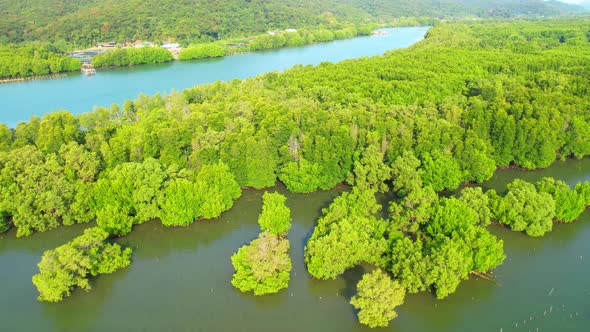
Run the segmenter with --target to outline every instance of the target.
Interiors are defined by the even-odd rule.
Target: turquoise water
[[[183,62],[155,65],[147,65],[125,68],[99,70],[95,76],[86,76],[80,73],[70,74],[67,78],[47,80],[20,82],[0,85],[0,99],[2,103],[0,110],[0,120],[12,127],[18,122],[28,120],[31,115],[41,115],[55,110],[64,109],[76,114],[92,110],[93,106],[108,106],[114,103],[121,103],[127,99],[135,99],[141,92],[150,95],[158,92],[165,93],[174,89],[179,90],[199,84],[251,77],[267,72],[287,69],[297,64],[312,65],[327,61],[333,62],[366,56],[380,55],[391,49],[407,47],[423,39],[428,27],[387,28],[388,34],[384,36],[370,36],[319,44],[296,48],[289,48],[270,51],[248,53],[217,59]]]

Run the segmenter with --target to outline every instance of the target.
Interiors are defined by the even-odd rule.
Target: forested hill
[[[303,27],[384,20],[399,17],[436,17],[440,18],[464,16],[495,17],[506,17],[526,15],[551,16],[577,11],[580,7],[539,0],[495,0],[491,1],[477,0],[368,0],[229,0],[223,1],[201,0],[45,0],[3,0],[0,4],[0,43],[19,42],[38,40],[56,42],[78,46],[84,46],[107,40],[125,41],[139,39],[160,41],[168,38],[186,42],[232,36],[241,36],[280,28]]]

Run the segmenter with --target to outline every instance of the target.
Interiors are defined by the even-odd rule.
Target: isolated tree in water
[[[359,322],[372,328],[388,326],[390,320],[394,319],[397,315],[395,308],[404,303],[405,294],[405,290],[397,281],[393,281],[389,276],[380,269],[377,269],[372,272],[365,274],[357,286],[358,293],[352,298],[350,302],[355,308],[359,309],[358,316]]]
[[[263,210],[259,217],[259,223],[262,230],[258,238],[254,240],[248,245],[243,246],[231,257],[232,263],[236,271],[231,282],[237,288],[243,292],[253,291],[255,295],[261,295],[278,292],[280,290],[288,287],[292,265],[289,254],[290,244],[286,235],[291,226],[290,210],[285,204],[286,198],[278,193],[265,193],[263,197]]]

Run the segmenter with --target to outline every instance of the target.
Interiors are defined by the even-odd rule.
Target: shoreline
[[[347,40],[364,37],[377,37],[386,35],[389,33],[375,33],[383,29],[407,28],[414,27],[419,27],[410,25],[398,26],[392,25],[394,26],[384,26],[373,29],[369,35],[357,35],[351,38],[335,39],[324,42],[314,42],[298,46],[280,46],[282,47],[254,50],[249,49],[241,50],[237,49],[232,52],[228,53],[221,57],[208,57],[191,59],[181,60],[176,57],[173,60],[164,62],[157,64],[169,64],[177,62],[186,62],[215,59],[221,59],[226,57],[248,53],[253,53],[278,50],[292,48],[305,47],[310,46],[343,40]],[[0,78],[0,84],[5,84],[39,80],[59,79],[67,77],[69,72],[58,73],[45,75],[39,75],[21,78]],[[140,66],[145,64],[134,64],[136,65],[124,66],[112,66],[94,67],[98,70],[107,69],[128,68]],[[82,50],[77,50],[69,52],[68,53],[91,51],[100,50],[96,46]],[[220,41],[223,42],[231,42],[231,40]],[[431,28],[431,26],[423,26],[426,27]]]
[[[0,84],[5,84],[21,82],[34,81],[41,80],[58,79],[67,77],[69,72],[61,72],[59,73],[55,73],[44,75],[37,75],[25,77],[9,78],[0,78]]]

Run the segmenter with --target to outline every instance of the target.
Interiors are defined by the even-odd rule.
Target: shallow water
[[[232,210],[213,221],[196,223],[186,228],[166,229],[156,222],[149,222],[135,228],[133,232],[118,242],[134,247],[133,264],[128,268],[94,280],[92,292],[75,291],[71,297],[58,304],[43,304],[35,301],[36,291],[30,280],[43,251],[65,242],[80,233],[85,226],[65,227],[58,230],[17,240],[11,232],[0,241],[1,293],[4,300],[0,305],[1,329],[9,331],[41,330],[46,331],[287,331],[364,331],[369,329],[358,324],[353,309],[348,302],[364,269],[359,266],[333,281],[312,280],[306,272],[303,260],[303,247],[322,211],[344,188],[304,195],[287,193],[284,188],[278,187],[288,197],[287,204],[292,208],[293,226],[289,233],[293,271],[289,288],[275,295],[256,297],[238,292],[229,284],[234,271],[229,258],[239,247],[255,238],[259,231],[256,221],[261,209],[262,191],[245,191]],[[407,296],[405,305],[398,308],[399,317],[393,321],[387,331],[537,331],[587,331],[590,323],[590,217],[587,211],[580,220],[570,225],[558,225],[543,238],[533,238],[496,226],[491,226],[491,231],[504,240],[507,259],[495,272],[497,283],[473,277],[462,283],[456,293],[441,302],[428,293]],[[590,158],[579,161],[560,162],[545,170],[533,172],[501,171],[483,186],[501,190],[506,183],[517,177],[533,181],[548,175],[573,183],[590,179]]]

